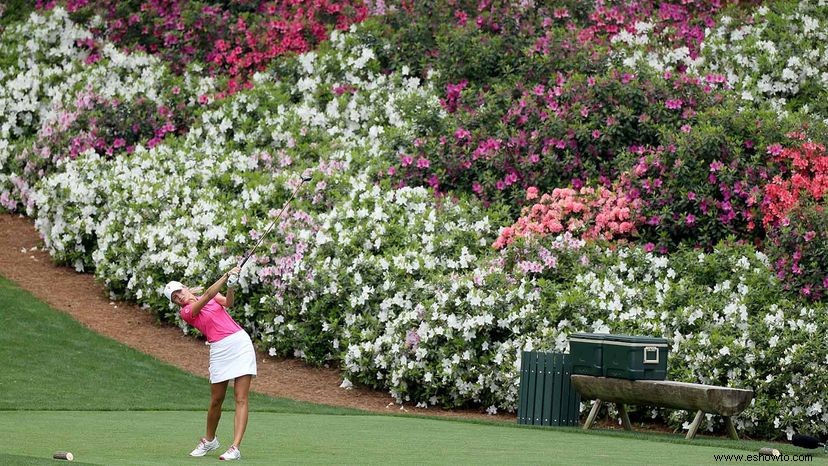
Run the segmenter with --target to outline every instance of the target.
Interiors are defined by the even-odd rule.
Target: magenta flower
[[[682,107],[683,102],[679,99],[668,99],[665,103],[666,108],[671,109],[681,109]]]
[[[420,168],[429,168],[430,164],[429,160],[424,158],[419,158],[417,162],[417,167]]]
[[[782,145],[778,143],[777,143],[770,145],[767,149],[767,153],[771,155],[776,156],[780,155],[783,151]]]

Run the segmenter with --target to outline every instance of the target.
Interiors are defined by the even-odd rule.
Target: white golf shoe
[[[241,454],[239,450],[235,445],[231,445],[226,452],[219,457],[220,460],[236,460],[241,459]]]
[[[201,457],[205,455],[209,452],[218,449],[220,445],[216,436],[212,441],[207,441],[207,438],[202,438],[199,443],[197,447],[190,453],[190,456],[197,457]]]

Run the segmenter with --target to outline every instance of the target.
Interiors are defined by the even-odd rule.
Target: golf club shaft
[[[241,269],[256,250],[267,235],[275,225],[277,221],[281,218],[282,214],[301,188],[304,183],[307,179],[302,177],[299,184],[292,194],[290,198],[286,201],[281,210],[265,232],[261,236],[257,242],[251,250],[247,253],[242,261],[239,265]]]

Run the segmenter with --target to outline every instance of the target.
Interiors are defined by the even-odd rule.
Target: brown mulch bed
[[[70,315],[90,329],[186,371],[204,377],[208,375],[208,348],[203,341],[183,334],[178,328],[170,325],[158,324],[152,314],[132,303],[111,301],[105,288],[89,273],[77,273],[74,269],[53,264],[48,253],[42,249],[43,243],[31,220],[25,217],[0,213],[0,275],[12,281],[52,307]],[[253,383],[253,390],[267,395],[308,402],[386,413],[398,413],[402,410],[387,393],[358,387],[348,390],[340,388],[342,377],[337,369],[311,367],[299,360],[274,358],[257,351],[258,376]],[[514,422],[515,414],[499,414],[491,416],[476,410],[445,410],[436,408],[422,409],[404,405],[405,412],[418,414],[481,419],[495,419]]]

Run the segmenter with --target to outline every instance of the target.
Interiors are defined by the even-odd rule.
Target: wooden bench
[[[624,430],[631,430],[631,425],[624,405],[648,405],[692,411],[696,411],[696,415],[686,435],[686,440],[693,440],[706,413],[724,416],[726,428],[731,439],[739,439],[731,417],[738,414],[749,405],[753,397],[752,390],[670,381],[640,380],[634,381],[623,379],[599,377],[573,374],[571,378],[572,383],[583,399],[591,399],[595,400],[583,429],[590,429],[603,402],[611,402],[616,404]]]

